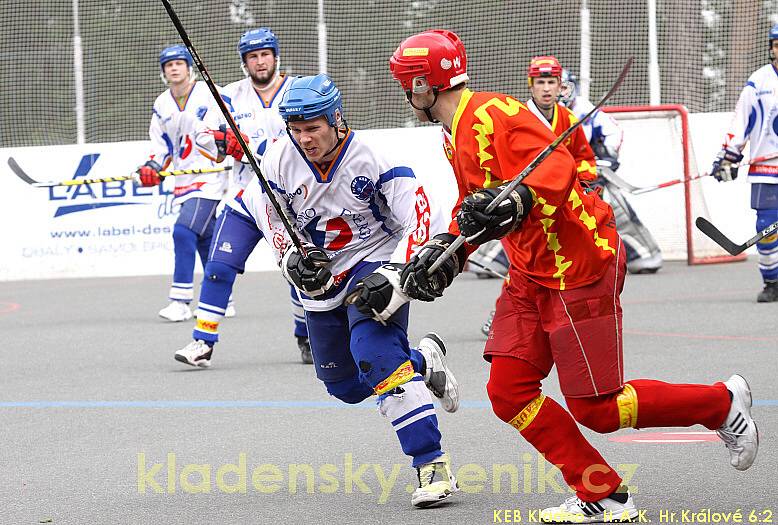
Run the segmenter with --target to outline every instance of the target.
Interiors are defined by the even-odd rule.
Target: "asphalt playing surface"
[[[481,357],[484,339],[479,330],[499,291],[500,282],[462,275],[439,302],[412,306],[411,342],[432,330],[446,339],[450,364],[461,386],[462,407],[455,415],[438,411],[444,447],[450,454],[464,489],[439,509],[412,509],[408,492],[417,480],[388,423],[378,413],[373,400],[351,407],[329,397],[309,366],[301,364],[291,329],[287,287],[278,272],[241,275],[235,288],[238,316],[223,322],[211,370],[192,369],[173,360],[173,352],[188,343],[193,323],[165,323],[155,314],[165,303],[169,277],[0,282],[0,332],[3,336],[0,393],[0,524],[55,523],[176,523],[199,524],[270,523],[491,523],[510,520],[531,523],[537,509],[561,503],[568,495],[559,475],[539,458],[516,431],[492,415],[485,389],[489,366]],[[674,430],[693,434],[665,434],[670,429],[622,430],[610,436],[584,432],[631,486],[637,507],[654,523],[712,523],[716,517],[699,511],[721,512],[720,521],[748,523],[778,522],[778,464],[773,437],[778,421],[776,305],[754,302],[761,285],[754,259],[741,263],[692,267],[671,262],[656,276],[629,276],[623,297],[626,378],[651,378],[674,382],[714,382],[739,372],[750,381],[761,435],[760,455],[751,470],[739,472],[730,467],[724,445],[702,427]],[[554,371],[544,385],[545,392],[561,401]]]

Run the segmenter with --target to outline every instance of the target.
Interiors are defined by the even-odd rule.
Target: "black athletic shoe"
[[[757,302],[762,303],[773,302],[778,301],[778,282],[765,282],[764,289],[759,293],[757,298]]]
[[[297,341],[298,347],[301,353],[301,359],[304,364],[313,364],[313,360],[309,341],[309,337],[297,336]]]

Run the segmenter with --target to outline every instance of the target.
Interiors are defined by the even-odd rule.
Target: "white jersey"
[[[260,96],[254,88],[250,77],[227,85],[221,90],[222,96],[236,123],[242,132],[249,137],[249,145],[257,159],[261,159],[269,145],[280,137],[285,134],[286,126],[278,111],[279,104],[291,81],[286,77],[281,77],[281,83],[274,93],[270,94],[267,104]],[[236,161],[230,178],[230,189],[228,193],[232,198],[240,190],[246,187],[255,174],[249,164]]]
[[[738,100],[730,130],[725,136],[723,147],[742,152],[747,142],[750,142],[750,154],[752,158],[778,153],[778,73],[771,63],[755,71],[749,78]],[[748,177],[748,182],[778,184],[778,159],[774,159],[750,166]]]
[[[177,102],[169,89],[158,96],[154,104],[149,131],[152,150],[151,158],[164,168],[177,170],[212,168],[219,166],[204,154],[204,147],[197,142],[197,133],[201,126],[211,126],[219,121],[220,111],[205,82],[197,81],[182,106]],[[175,203],[181,203],[191,198],[196,197],[214,200],[221,200],[227,185],[226,172],[204,174],[175,176]]]
[[[582,124],[587,140],[591,144],[601,141],[607,150],[618,153],[623,141],[623,131],[613,117],[601,110],[597,110],[588,121]],[[576,96],[570,104],[569,108],[579,121],[595,107],[588,98],[581,96]]]
[[[428,241],[434,233],[445,231],[447,224],[440,213],[434,214],[424,191],[410,168],[392,164],[366,145],[354,131],[349,131],[339,147],[335,158],[325,172],[307,160],[289,136],[281,138],[268,149],[262,160],[261,169],[282,206],[286,206],[287,215],[296,227],[300,239],[324,249],[331,259],[329,268],[335,279],[335,290],[327,293],[326,299],[312,300],[301,293],[301,301],[305,309],[312,311],[328,311],[342,304],[351,270],[362,262],[406,262],[418,247]],[[291,241],[258,180],[253,180],[239,198],[229,203],[233,208],[252,217],[267,239],[278,261]]]

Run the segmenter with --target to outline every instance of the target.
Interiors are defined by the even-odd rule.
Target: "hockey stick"
[[[9,157],[7,162],[12,171],[22,180],[28,184],[33,185],[38,183],[26,174],[18,164],[13,157]]]
[[[499,278],[506,281],[509,279],[508,275],[499,272],[486,265],[477,262],[472,260],[468,260],[467,262],[482,269],[487,273],[494,277]]]
[[[44,188],[57,187],[64,187],[121,181],[134,180],[138,176],[134,174],[132,175],[90,179],[81,179],[67,180],[58,182],[54,181],[46,182],[33,182],[31,186]],[[231,170],[232,166],[224,166],[226,167],[197,169],[163,171],[157,172],[161,178],[167,177],[185,175],[192,175],[222,172]]]
[[[642,194],[678,184],[688,181],[693,181],[712,175],[709,173],[704,173],[699,175],[693,176],[687,179],[676,179],[656,185],[643,187],[637,187],[631,186],[631,189],[626,189],[630,193],[636,195]],[[730,165],[730,167],[737,167],[756,164],[762,162],[778,158],[778,152],[775,153],[755,158],[735,164]]]
[[[728,238],[710,222],[702,217],[697,217],[695,223],[698,229],[724,249],[731,255],[735,256],[741,253],[758,242],[762,239],[770,235],[778,229],[778,222],[773,223],[761,231],[756,235],[742,244],[738,245]]]
[[[220,110],[233,133],[256,175],[264,191],[267,195],[273,207],[277,213],[286,231],[295,247],[305,256],[306,252],[285,211],[281,206],[268,182],[264,177],[257,162],[245,141],[231,114],[227,108],[207,70],[200,58],[179,18],[168,0],[161,0],[170,18],[208,87]]]
[[[617,79],[611,88],[585,116],[561,134],[532,160],[494,199],[486,208],[484,213],[491,213],[519,184],[525,178],[583,123],[589,120],[594,113],[618,90],[629,72],[634,58],[630,56]],[[445,261],[465,243],[466,239],[462,234],[438,257],[428,270],[429,275],[436,271]]]

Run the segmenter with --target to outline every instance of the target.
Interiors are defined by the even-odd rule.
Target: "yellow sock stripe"
[[[509,423],[511,425],[515,427],[520,432],[530,425],[539,412],[546,397],[544,394],[541,394],[521,410]]]
[[[196,329],[206,333],[215,334],[218,332],[218,327],[219,323],[217,322],[206,321],[198,318],[196,325]]]
[[[401,365],[383,381],[376,386],[374,390],[377,395],[380,395],[392,390],[397,387],[409,381],[413,377],[414,373],[413,367],[410,361],[408,360]]]
[[[638,399],[636,391],[632,385],[626,383],[621,391],[617,396],[616,400],[618,407],[620,425],[619,428],[635,428],[637,424],[638,412]]]

